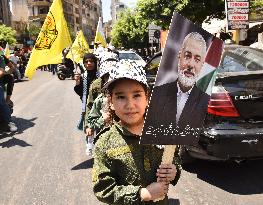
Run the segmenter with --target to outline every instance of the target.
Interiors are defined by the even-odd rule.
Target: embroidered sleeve
[[[104,123],[101,111],[101,107],[102,101],[103,99],[98,97],[94,102],[94,103],[90,112],[87,119],[87,125],[90,129],[91,128],[97,132],[98,132],[104,127]]]
[[[103,144],[100,140],[96,143],[95,150],[94,163],[92,173],[93,190],[97,198],[101,201],[105,203],[114,205],[115,204],[139,205],[144,204],[141,200],[139,195],[139,191],[142,186],[124,185],[117,185],[116,178],[118,170],[112,166],[112,162],[107,155],[105,150],[100,148]]]

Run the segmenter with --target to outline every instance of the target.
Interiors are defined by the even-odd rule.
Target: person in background
[[[84,119],[86,111],[86,104],[90,85],[97,77],[97,59],[94,54],[90,53],[86,53],[83,58],[84,72],[85,73],[79,74],[81,73],[76,73],[74,77],[75,77],[76,84],[74,87],[74,91],[79,95],[82,102],[82,111],[81,118],[78,124],[78,129],[83,130],[84,126],[83,127],[84,122]]]
[[[6,99],[5,99],[7,104],[12,107],[13,106],[13,102],[11,100],[12,93],[13,91],[14,83],[14,79],[13,75],[10,74],[13,73],[15,69],[14,65],[7,59],[3,53],[0,53],[0,68],[4,69],[4,73],[1,75],[0,79],[0,83],[4,89],[5,85],[6,85],[6,91],[7,91],[6,95]],[[8,66],[9,70],[7,73],[6,69]]]
[[[13,74],[14,72],[17,77],[17,80],[20,81],[21,81],[21,74],[19,68],[21,65],[22,67],[21,62],[22,64],[20,57],[20,49],[18,48],[16,48],[14,52],[14,54],[11,54],[10,59],[9,59],[14,66],[15,68]]]
[[[2,83],[0,82],[0,111],[0,115],[3,120],[8,126],[10,131],[13,132],[17,131],[17,128],[14,122],[12,122],[11,116],[11,112],[9,107],[4,96],[4,87]],[[0,81],[1,81],[1,79],[5,74],[5,70],[0,65]],[[1,62],[1,58],[0,60]]]
[[[104,95],[101,92],[103,85],[107,82],[109,74],[108,74],[112,66],[114,66],[119,59],[118,55],[114,53],[110,52],[106,52],[102,58],[101,58],[99,71],[99,75],[100,77],[93,82],[90,87],[89,94],[87,100],[86,112],[85,117],[85,129],[87,145],[86,153],[89,155],[92,155],[93,142],[94,134],[95,136],[94,130],[98,132],[99,131],[95,129],[95,126],[91,125],[88,120],[90,112],[92,109],[94,100],[101,94],[100,98],[103,98]],[[94,110],[93,108],[94,115],[96,111],[96,113],[101,113],[94,108]],[[94,124],[95,123],[95,119],[93,119]],[[100,106],[99,104],[95,107]]]

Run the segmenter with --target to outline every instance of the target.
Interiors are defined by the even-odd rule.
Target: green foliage
[[[254,10],[254,9],[258,8],[262,8],[263,6],[263,1],[261,0],[250,0],[250,8]]]
[[[16,37],[15,39],[16,31],[11,28],[12,27],[8,27],[5,25],[0,25],[0,45],[5,45],[8,41],[9,45],[14,45],[16,42]]]
[[[180,11],[187,5],[189,0],[139,0],[137,4],[137,10],[143,18],[148,19],[155,24],[162,27],[164,29],[168,29],[170,24],[171,20],[174,10]]]
[[[30,24],[29,27],[28,32],[30,36],[33,36],[38,37],[39,33],[40,33],[41,27],[37,25],[33,24]]]
[[[143,18],[147,18],[151,20],[155,24],[162,27],[164,29],[168,29],[172,18],[173,12],[175,9],[179,13],[195,23],[200,24],[209,17],[212,18],[217,18],[221,19],[224,18],[224,11],[225,7],[224,4],[224,0],[139,0],[137,6],[137,10]]]
[[[28,40],[31,39],[36,39],[38,36],[41,29],[41,27],[39,25],[31,24],[23,30],[21,34],[22,38],[28,38]]]
[[[106,41],[109,45],[111,41],[111,38],[110,37],[106,37]]]
[[[225,14],[225,4],[224,0],[212,0],[214,1],[208,0],[198,0],[196,1],[192,0],[191,2],[190,0],[186,7],[182,9],[179,13],[180,13],[193,22],[200,25],[205,21],[208,21],[213,18],[223,19],[226,17]]]
[[[140,48],[145,47],[147,46],[148,38],[148,31],[149,19],[145,18],[140,15],[135,11],[130,9],[128,9],[119,14],[120,15],[118,20],[115,24],[112,31],[111,36],[112,34],[112,43],[115,47],[134,48]]]

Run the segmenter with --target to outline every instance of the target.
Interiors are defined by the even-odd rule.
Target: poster
[[[223,42],[209,33],[185,18],[176,12],[174,12],[167,39],[157,76],[146,115],[145,121],[140,143],[145,144],[161,144],[165,145],[172,144],[190,145],[198,142],[199,135],[202,130],[202,126],[207,110],[208,102],[210,98],[212,86],[216,76],[216,69],[219,64],[223,47]]]

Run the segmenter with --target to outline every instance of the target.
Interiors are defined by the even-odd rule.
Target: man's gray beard
[[[192,87],[195,83],[197,79],[198,76],[195,73],[194,76],[190,77],[185,76],[184,74],[184,70],[178,69],[178,81],[185,87]]]

